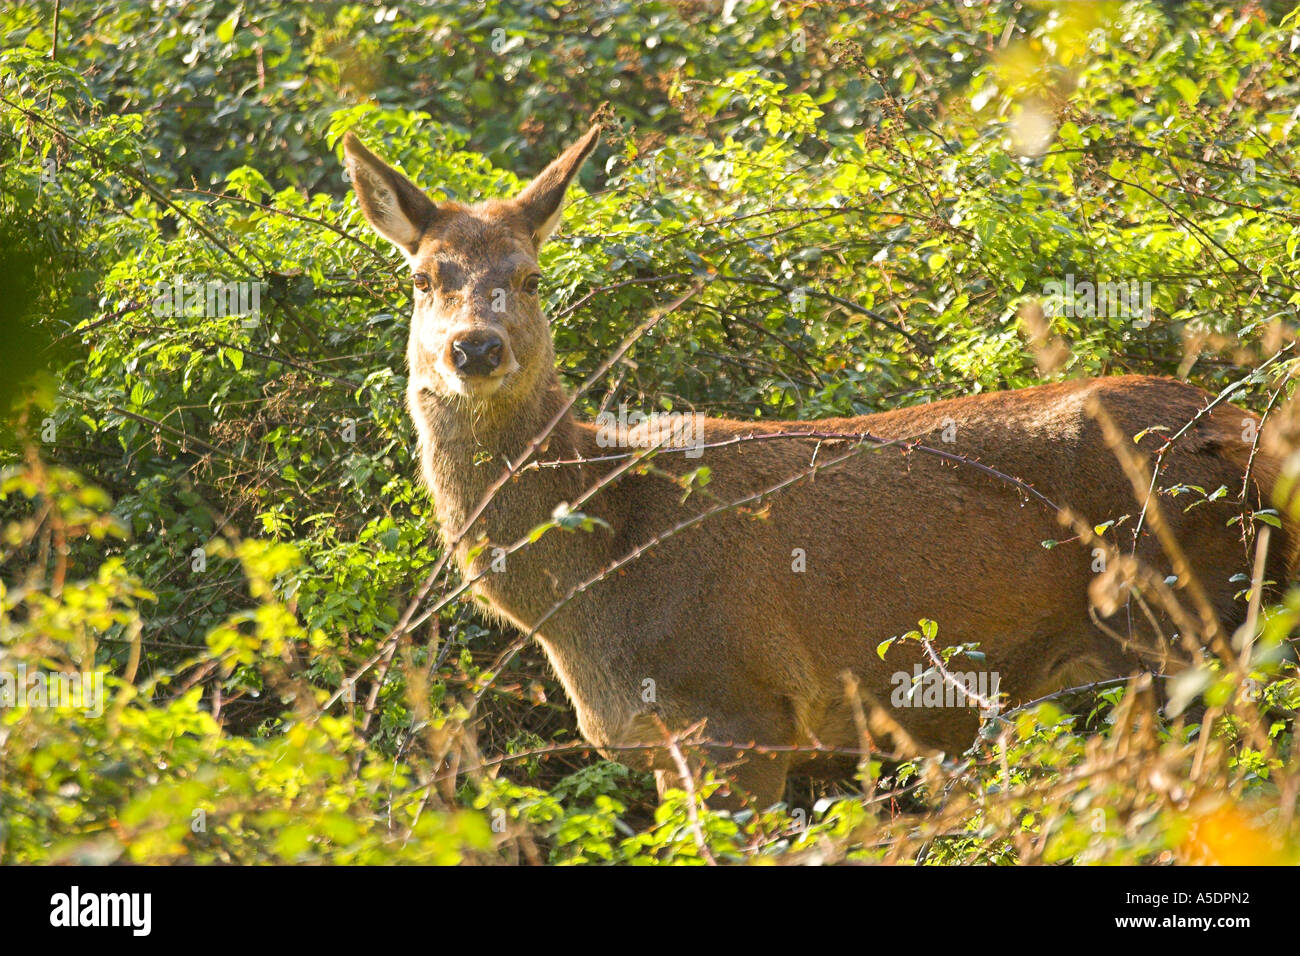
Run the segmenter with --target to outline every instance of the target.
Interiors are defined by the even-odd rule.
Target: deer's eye
[[[523,290],[526,294],[535,295],[538,291],[541,278],[540,274],[534,273],[525,278],[523,285]]]
[[[413,280],[416,290],[423,292],[428,292],[432,286],[431,277],[426,273],[420,272],[414,274]]]

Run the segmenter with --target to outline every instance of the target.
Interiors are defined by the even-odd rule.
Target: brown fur
[[[657,717],[677,731],[705,719],[708,737],[765,744],[855,747],[859,742],[841,675],[850,670],[873,701],[888,705],[898,671],[911,675],[916,649],[895,647],[881,660],[876,646],[929,618],[939,622],[939,645],[978,642],[1009,701],[1023,701],[1084,681],[1133,673],[1143,665],[1089,619],[1092,547],[1069,542],[1046,550],[1043,540],[1069,537],[1046,504],[978,468],[917,451],[878,446],[746,507],[724,511],[670,536],[548,617],[537,635],[577,711],[581,732],[596,746],[662,743]],[[555,222],[564,190],[595,143],[594,130],[552,164],[519,199],[469,208],[448,204],[404,213],[421,231],[404,249],[415,273],[446,272],[457,287],[417,297],[410,342],[410,410],[418,429],[420,462],[445,535],[456,536],[490,485],[564,405],[549,332],[536,297],[520,293],[520,275],[536,269],[536,249]],[[705,420],[706,442],[786,431],[852,432],[920,442],[1012,475],[1094,524],[1140,511],[1129,483],[1084,405],[1095,397],[1127,436],[1158,425],[1175,432],[1207,405],[1206,392],[1170,379],[1128,375],[977,395],[855,418],[804,422]],[[702,459],[664,451],[653,460],[661,475],[627,473],[582,508],[605,523],[592,531],[555,530],[508,557],[506,571],[482,575],[475,589],[498,615],[527,632],[571,590],[656,536],[709,508],[756,493],[852,447],[849,443],[798,438],[744,442],[705,450]],[[1219,404],[1165,455],[1160,487],[1180,482],[1234,492],[1218,502],[1184,510],[1193,498],[1161,496],[1162,507],[1221,620],[1230,627],[1241,615],[1231,575],[1250,570],[1239,529],[1227,526],[1252,444],[1242,434],[1253,413]],[[489,565],[490,552],[470,566],[469,551],[480,537],[505,548],[548,519],[558,502],[573,502],[620,462],[603,461],[527,471],[504,486],[456,551],[463,569],[474,574]],[[454,335],[487,327],[504,337],[513,365],[489,394],[466,394],[439,360]],[[972,707],[905,707],[890,713],[914,740],[955,753],[970,744],[978,722]],[[382,234],[402,235],[403,224],[381,218],[394,193],[409,203],[406,181],[350,138],[345,147],[367,214]],[[599,447],[596,426],[565,415],[540,457],[549,460],[588,459],[628,450]],[[780,798],[787,772],[803,764],[788,754],[743,764],[736,779],[763,804]],[[1274,535],[1268,574],[1282,583],[1293,577],[1299,540],[1291,527]],[[1252,508],[1269,498],[1279,461],[1262,451],[1253,464]],[[685,498],[673,478],[704,464],[712,471],[708,487]],[[1168,574],[1169,563],[1148,532],[1138,542],[1137,557]],[[488,307],[494,289],[511,290],[504,314]],[[1123,607],[1107,623],[1126,635],[1131,625]],[[365,196],[368,181],[391,189],[391,195]],[[806,571],[794,571],[794,548],[806,552]],[[1149,453],[1164,440],[1152,434],[1139,446]],[[676,781],[658,759],[661,786]],[[1135,615],[1134,633],[1149,630]],[[1131,545],[1128,530],[1113,539]]]

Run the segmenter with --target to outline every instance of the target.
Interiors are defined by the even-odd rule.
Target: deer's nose
[[[451,345],[452,357],[455,368],[464,375],[489,375],[500,365],[503,347],[503,342],[499,336],[490,332],[471,332],[454,340]]]

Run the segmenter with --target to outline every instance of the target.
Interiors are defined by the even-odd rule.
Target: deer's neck
[[[534,439],[559,415],[559,421],[533,460],[571,460],[584,457],[584,431],[564,409],[568,399],[553,372],[546,380],[530,389],[528,399],[517,403],[494,403],[478,409],[444,401],[426,392],[411,395],[411,411],[419,433],[422,470],[433,496],[442,533],[449,542],[462,533],[495,482],[524,455]],[[589,573],[604,558],[600,533],[550,532],[542,540],[503,557],[507,573],[485,573],[476,586],[499,612],[519,623],[534,619],[551,604],[555,593]],[[469,566],[468,554],[484,536],[492,547],[509,548],[551,517],[556,504],[575,501],[585,487],[581,465],[526,469],[502,485],[455,549],[463,571],[482,572],[498,555],[489,547]]]
[[[426,392],[413,396],[411,411],[419,432],[421,465],[446,536],[459,535],[491,486],[506,469],[520,460],[534,439],[556,418],[567,399],[557,379],[553,377],[532,391],[528,400],[508,405],[470,406],[450,402]],[[529,520],[533,510],[524,503],[528,498],[548,497],[551,491],[564,494],[577,486],[572,470],[557,468],[528,471],[498,491],[483,517],[489,519],[487,530],[494,543],[514,530],[522,534],[529,531],[516,523]],[[574,444],[574,421],[565,413],[550,434],[542,457],[578,458]],[[570,498],[551,499],[551,506],[560,501]]]

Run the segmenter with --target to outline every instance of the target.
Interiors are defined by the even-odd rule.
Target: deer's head
[[[413,183],[367,149],[351,132],[343,139],[347,167],[363,213],[376,232],[397,246],[407,260],[415,287],[408,354],[413,385],[450,401],[500,405],[509,404],[510,397],[526,395],[554,366],[554,356],[549,327],[540,307],[538,251],[558,223],[566,189],[598,141],[599,127],[594,126],[514,198],[467,206],[451,202],[435,203]]]

